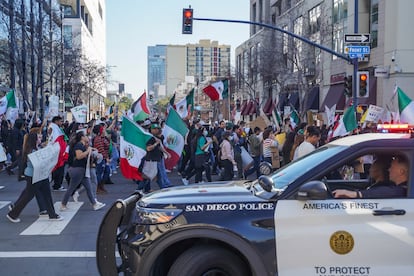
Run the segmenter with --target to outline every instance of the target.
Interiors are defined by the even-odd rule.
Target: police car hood
[[[262,201],[262,199],[255,197],[249,188],[252,183],[249,181],[233,181],[229,182],[213,182],[200,185],[195,184],[186,186],[181,186],[164,189],[147,195],[142,198],[141,201],[147,204],[182,204],[200,202],[206,203],[221,202],[233,202]]]

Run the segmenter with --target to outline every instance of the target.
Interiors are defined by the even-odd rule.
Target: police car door
[[[278,276],[297,275],[339,276],[398,275],[412,275],[414,268],[414,199],[357,199],[353,200],[347,199],[312,200],[303,201],[291,200],[278,200],[275,212],[275,225],[278,271]]]

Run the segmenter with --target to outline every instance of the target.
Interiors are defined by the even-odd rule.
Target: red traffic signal
[[[183,8],[183,16],[182,33],[185,34],[192,34],[193,22],[193,9],[189,8],[185,8],[184,10]]]
[[[357,85],[357,96],[360,97],[369,97],[369,72],[365,71],[364,71],[356,73],[358,74],[358,81],[359,81]]]

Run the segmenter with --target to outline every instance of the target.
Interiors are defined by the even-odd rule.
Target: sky
[[[195,44],[201,39],[215,40],[222,44],[231,45],[232,59],[232,66],[234,66],[234,49],[249,38],[249,24],[226,23],[194,20],[193,25],[193,35],[182,35],[182,9],[191,6],[194,10],[192,15],[196,18],[230,19],[237,20],[249,20],[249,0],[191,0],[187,1],[171,0],[146,1],[138,0],[106,0],[106,36],[107,64],[110,68],[111,80],[115,82],[125,83],[125,92],[132,94],[135,100],[147,88],[147,47],[161,44],[184,45],[188,43]]]

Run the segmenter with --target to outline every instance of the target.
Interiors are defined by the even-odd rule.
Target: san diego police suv
[[[226,275],[232,276],[251,275],[262,276],[266,275],[355,276],[367,276],[412,275],[414,271],[414,178],[411,172],[409,177],[407,197],[374,199],[333,199],[331,192],[336,189],[362,190],[371,185],[368,178],[356,177],[357,173],[352,171],[354,162],[365,156],[388,155],[404,155],[409,161],[410,172],[414,171],[414,140],[409,133],[375,133],[350,136],[339,139],[321,147],[310,154],[283,167],[269,176],[262,176],[256,181],[233,181],[184,186],[165,189],[146,195],[134,194],[124,200],[116,201],[102,220],[97,240],[97,262],[100,275],[137,275],[154,276],[167,275],[171,276]]]

